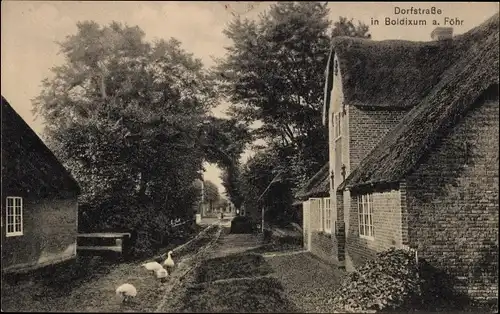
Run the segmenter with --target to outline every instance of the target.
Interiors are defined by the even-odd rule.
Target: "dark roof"
[[[409,109],[418,104],[440,80],[443,72],[457,60],[458,56],[450,49],[448,41],[437,41],[421,42],[398,40],[392,40],[376,41],[368,39],[349,37],[337,37],[333,40],[326,71],[325,96],[323,114],[325,118],[330,102],[330,95],[332,87],[333,57],[337,56],[342,79],[342,86],[344,98],[344,104],[362,107],[380,107]]]
[[[322,196],[329,195],[330,186],[329,169],[329,163],[327,163],[296,193],[295,198],[298,200],[305,200],[311,197]]]
[[[79,193],[79,187],[77,183],[71,175],[37,135],[15,111],[2,95],[1,101],[2,111],[1,139],[2,161],[2,191],[9,193],[16,193],[28,197],[54,195],[64,191],[69,191]]]
[[[398,182],[416,167],[420,159],[434,145],[441,135],[451,128],[489,88],[498,88],[499,78],[499,18],[498,13],[476,28],[456,37],[451,43],[455,62],[442,75],[440,80],[431,90],[426,97],[420,100],[420,104],[412,109],[402,120],[372,151],[349,176],[339,189],[348,188],[368,184]],[[420,84],[404,75],[400,78],[408,80],[408,84]],[[404,97],[397,89],[392,93],[394,97]],[[451,54],[446,52],[442,59]]]

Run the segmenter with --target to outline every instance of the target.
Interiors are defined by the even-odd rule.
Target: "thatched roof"
[[[441,135],[446,133],[465,114],[478,98],[482,96],[487,89],[496,88],[498,93],[499,73],[499,18],[498,13],[476,28],[456,38],[450,44],[449,51],[436,59],[445,59],[452,55],[454,62],[441,76],[439,80],[425,97],[419,99],[419,104],[411,110],[393,130],[372,151],[349,176],[339,189],[379,183],[397,182],[402,179],[417,166],[420,159],[431,148]],[[390,97],[404,99],[408,94],[395,88]],[[401,74],[400,79],[406,79],[409,85],[419,85],[424,84]],[[407,100],[414,103],[416,100]],[[375,82],[376,78],[371,77]]]
[[[367,39],[348,37],[335,37],[333,41],[326,72],[325,99],[323,113],[325,119],[330,103],[330,95],[333,84],[333,57],[337,56],[342,77],[342,86],[344,98],[344,104],[362,107],[376,107],[408,109],[418,104],[440,80],[443,72],[451,65],[455,63],[458,56],[449,48],[449,41],[439,41],[421,42],[398,40],[375,41]]]
[[[26,197],[44,197],[52,195],[57,195],[63,192],[79,193],[79,187],[77,183],[69,173],[31,128],[26,123],[15,111],[2,95],[1,101],[2,111],[1,139],[2,143],[2,190],[6,193],[16,193],[16,195]]]
[[[330,187],[329,172],[329,163],[327,163],[296,193],[295,198],[298,200],[305,200],[312,197],[328,196]]]

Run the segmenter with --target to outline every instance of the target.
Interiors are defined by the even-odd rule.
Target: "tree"
[[[229,112],[232,117],[244,122],[248,125],[256,121],[262,122],[262,126],[253,135],[266,141],[279,157],[274,165],[278,168],[286,170],[287,179],[291,182],[290,188],[294,191],[307,181],[328,159],[328,144],[327,133],[321,121],[324,89],[324,72],[330,48],[332,36],[353,36],[369,38],[368,26],[360,22],[356,25],[349,19],[342,17],[331,27],[332,22],[328,20],[329,11],[325,4],[310,2],[280,2],[274,5],[256,21],[236,17],[224,32],[233,44],[227,48],[227,57],[218,61],[214,72],[217,76],[219,88],[229,100],[231,104]]]
[[[367,37],[367,26],[361,23],[357,27],[352,25],[352,21],[342,17],[330,31],[329,11],[324,4],[307,2],[283,2],[275,5],[257,22],[237,17],[224,32],[233,41],[233,45],[227,48],[228,58],[219,61],[216,70],[222,83],[221,89],[232,103],[230,110],[232,116],[249,123],[259,120],[264,124],[257,132],[258,137],[271,141],[277,141],[282,147],[291,146],[297,151],[305,153],[302,159],[310,160],[306,175],[311,176],[311,169],[317,170],[327,159],[327,139],[321,123],[321,111],[323,99],[324,71],[330,45],[331,35],[336,36],[342,35]],[[307,152],[312,142],[317,149],[313,152]]]
[[[216,163],[222,170],[221,178],[223,187],[225,187],[229,197],[235,206],[239,208],[241,204],[241,197],[239,193],[239,159],[247,144],[252,141],[252,137],[248,128],[245,124],[240,122],[235,119],[225,119],[210,117],[205,122],[200,137],[204,143],[206,157],[209,162]]]
[[[207,180],[207,181],[204,182],[204,200],[206,204],[208,204],[210,210],[213,210],[213,207],[216,205],[220,198],[220,196],[218,188],[213,182]]]
[[[274,6],[257,22],[236,18],[224,32],[234,42],[233,46],[228,48],[228,58],[219,61],[217,70],[222,78],[222,89],[233,105],[230,112],[234,116],[244,121],[253,122],[259,119],[264,124],[258,136],[268,139],[277,137],[284,146],[296,144],[296,136],[307,136],[310,129],[317,125],[315,114],[322,101],[323,77],[326,58],[328,54],[329,44],[328,28],[330,23],[327,19],[328,10],[322,5],[317,3],[280,3]]]
[[[199,134],[200,142],[205,151],[205,156],[208,162],[215,163],[221,168],[225,168],[229,167],[236,162],[237,163],[247,144],[253,140],[248,127],[235,119],[226,119],[209,116],[205,120]]]
[[[220,198],[217,204],[217,207],[223,209],[221,210],[226,210],[226,209],[229,205],[229,201],[225,198]]]
[[[208,112],[216,103],[217,99],[211,78],[200,61],[182,49],[180,42],[175,39],[164,40],[148,43],[144,41],[144,33],[137,27],[131,27],[114,22],[104,28],[94,22],[77,23],[77,34],[68,37],[60,45],[66,63],[53,69],[54,77],[43,81],[42,93],[34,100],[34,112],[45,117],[46,125],[45,133],[49,145],[75,177],[82,187],[80,227],[84,229],[138,229],[150,234],[164,227],[166,221],[172,217],[188,216],[193,214],[186,210],[200,197],[193,182],[199,175],[205,153],[204,148],[199,143],[199,136]]]
[[[239,162],[235,161],[233,163],[222,169],[220,177],[222,181],[222,184],[225,188],[227,192],[229,198],[236,208],[236,209],[240,209],[243,202],[243,197],[241,193],[241,181],[240,183],[241,166]]]
[[[266,221],[272,221],[276,223],[295,220],[294,214],[291,211],[290,204],[293,198],[291,191],[290,181],[285,179],[290,175],[285,168],[278,168],[274,166],[282,158],[275,148],[267,148],[269,149],[259,151],[258,153],[248,160],[243,168],[241,178],[242,194],[245,201],[245,208],[249,215],[255,219],[260,219],[261,211],[264,206],[266,213]]]
[[[332,38],[338,36],[358,37],[363,38],[371,38],[371,34],[369,34],[369,26],[359,21],[358,20],[358,25],[354,25],[353,19],[349,19],[345,17],[340,16],[338,21],[334,22],[334,28],[332,29],[331,36]]]

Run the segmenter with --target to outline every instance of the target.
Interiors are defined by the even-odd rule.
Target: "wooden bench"
[[[104,251],[120,253],[123,253],[123,243],[125,238],[129,239],[132,235],[129,233],[85,233],[77,235],[78,239],[77,251],[91,251],[95,252]],[[95,244],[95,242],[109,242],[108,240],[114,240],[114,245],[109,245],[110,243],[105,244]],[[94,242],[92,245],[82,245],[81,242],[86,242],[87,238]],[[102,240],[100,241],[94,241],[96,240]]]

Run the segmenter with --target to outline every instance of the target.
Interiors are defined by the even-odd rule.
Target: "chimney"
[[[453,33],[453,28],[451,27],[437,27],[431,32],[431,36],[432,40],[438,41],[443,40],[448,40],[452,39]]]

